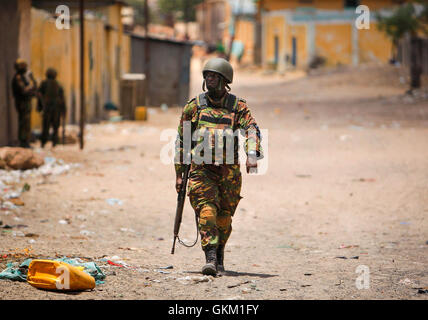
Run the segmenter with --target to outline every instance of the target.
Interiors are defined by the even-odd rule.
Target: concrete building
[[[327,65],[357,65],[364,62],[374,61],[387,62],[391,55],[392,44],[385,34],[377,29],[376,24],[375,12],[379,10],[388,10],[402,1],[396,0],[363,0],[359,1],[341,0],[259,0],[257,4],[262,23],[262,44],[261,49],[262,63],[264,67],[283,71],[289,68],[306,68],[317,59],[324,58]],[[356,20],[361,13],[356,12],[356,8],[360,5],[365,5],[369,10],[369,29],[359,29],[356,25]]]

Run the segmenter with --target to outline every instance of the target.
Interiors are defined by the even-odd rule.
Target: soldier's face
[[[206,82],[207,89],[210,90],[215,90],[218,86],[220,81],[220,77],[217,73],[208,71],[204,73],[204,78]]]

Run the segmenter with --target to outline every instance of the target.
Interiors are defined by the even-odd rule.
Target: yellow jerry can
[[[135,120],[139,121],[143,121],[147,120],[147,108],[143,106],[139,106],[135,108]]]
[[[95,279],[91,276],[83,271],[84,267],[76,267],[64,262],[51,260],[36,259],[31,261],[28,269],[27,278],[28,283],[37,288],[50,290],[73,291],[78,291],[92,289],[95,287]]]

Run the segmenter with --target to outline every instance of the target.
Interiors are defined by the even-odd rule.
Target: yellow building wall
[[[70,101],[69,97],[73,83],[73,50],[72,43],[74,28],[60,30],[56,28],[55,21],[49,14],[41,10],[37,10],[33,8],[31,12],[32,16],[31,19],[32,23],[31,30],[31,69],[39,85],[45,77],[46,70],[50,67],[55,68],[58,73],[57,79],[63,85],[68,105]],[[37,112],[35,108],[37,101],[33,98],[33,107],[31,116],[32,120],[32,127],[35,129],[41,129],[41,115]]]
[[[243,63],[253,63],[254,43],[254,25],[253,21],[245,20],[238,20],[236,27],[236,32],[235,39],[241,41],[244,45],[244,54],[241,61]]]
[[[284,49],[285,45],[285,19],[281,15],[277,17],[266,17],[264,21],[265,21],[264,25],[263,36],[265,42],[265,46],[264,59],[267,64],[271,66],[274,62],[275,58],[275,38],[277,35],[278,39],[279,55],[279,59],[281,59],[281,55]]]
[[[327,60],[327,65],[347,64],[351,64],[352,60],[352,28],[350,24],[345,24],[341,25],[335,24],[318,24],[315,26],[316,30],[315,42],[316,53],[326,58]]]
[[[305,3],[299,0],[259,0],[257,5],[260,5],[266,10],[270,11],[275,10],[290,9],[294,9],[304,7],[312,7],[320,9],[333,10],[340,10],[344,9],[344,0],[313,0],[310,2]],[[397,5],[397,1],[393,0],[362,0],[360,4],[368,6],[372,10],[377,10],[383,8],[387,8],[392,6]]]
[[[287,64],[291,64],[292,52],[292,40],[294,36],[296,39],[296,55],[297,57],[296,62],[296,66],[299,67],[306,66],[308,56],[307,39],[306,41],[307,33],[307,25],[288,25],[286,35],[287,33],[287,37],[286,54],[288,55],[290,60]]]
[[[123,34],[120,11],[120,5],[114,5],[103,9],[108,21],[114,27],[109,30],[105,30],[105,22],[98,18],[85,18],[85,49],[84,53],[85,75],[85,95],[86,121],[91,122],[104,117],[103,104],[109,100],[119,105],[120,101],[120,79],[123,73],[130,72],[130,37]],[[31,68],[39,85],[45,77],[46,68],[52,67],[58,70],[58,80],[64,87],[67,106],[67,119],[78,121],[80,117],[80,30],[78,20],[72,22],[70,29],[57,29],[53,18],[45,11],[32,8],[31,15],[32,25],[31,30]],[[32,129],[41,129],[41,115],[35,110],[36,100],[33,98]],[[74,95],[74,115],[72,108]]]
[[[319,9],[343,9],[343,0],[313,0],[312,3],[303,3],[298,0],[262,0],[259,4],[262,2],[263,9],[270,11],[274,10],[291,9],[295,9],[299,7],[315,7]]]
[[[384,32],[378,30],[375,23],[371,23],[370,29],[358,30],[359,59],[361,63],[374,61],[383,62],[387,62],[391,58],[392,46],[392,42],[387,37]]]

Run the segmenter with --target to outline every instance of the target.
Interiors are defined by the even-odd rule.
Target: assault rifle
[[[180,190],[178,194],[177,203],[176,213],[174,227],[174,237],[173,244],[171,252],[171,254],[174,254],[175,248],[175,243],[178,238],[179,242],[183,244],[180,240],[178,235],[179,233],[180,226],[182,219],[184,205],[185,201],[187,185],[188,177],[190,169],[190,164],[185,164],[184,167],[183,179],[182,184]]]

